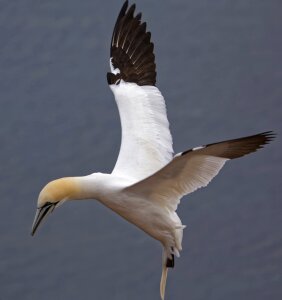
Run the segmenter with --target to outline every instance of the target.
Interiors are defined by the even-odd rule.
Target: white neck
[[[128,181],[121,178],[116,177],[110,174],[96,173],[90,175],[81,177],[75,177],[75,180],[79,188],[79,192],[76,199],[96,199],[102,201],[103,198],[108,197],[126,187],[129,183]]]

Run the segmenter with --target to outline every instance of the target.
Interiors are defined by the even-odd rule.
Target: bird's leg
[[[171,254],[171,258],[172,256],[171,260],[170,258],[167,258],[166,265],[167,268],[174,268],[174,254]]]

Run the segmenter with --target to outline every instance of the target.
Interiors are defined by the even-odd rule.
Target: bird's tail
[[[162,273],[160,285],[160,291],[161,299],[164,300],[165,294],[166,283],[168,271],[168,267],[167,269],[166,264],[163,264],[162,269]]]
[[[173,268],[174,266],[174,254],[168,253],[166,249],[164,248],[163,252],[162,267],[162,273],[160,285],[160,291],[161,299],[164,300],[165,296],[165,291],[167,278],[168,272],[168,268]]]

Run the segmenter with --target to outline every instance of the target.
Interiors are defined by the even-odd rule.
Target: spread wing
[[[246,137],[207,145],[199,147],[177,154],[172,161],[163,168],[151,176],[125,189],[129,193],[133,193],[157,202],[161,205],[175,211],[182,196],[191,193],[199,188],[207,186],[210,181],[216,176],[227,160],[240,157],[255,151],[263,147],[263,145],[268,144],[274,137],[273,132],[265,132],[263,133]]]
[[[126,1],[121,10],[116,22],[113,33],[111,44],[111,57],[110,62],[111,72],[107,74],[107,79],[116,101],[120,115],[122,131],[122,138],[119,156],[112,174],[130,177],[135,180],[140,180],[154,173],[168,163],[172,158],[172,140],[168,123],[164,98],[161,93],[155,85],[156,81],[156,72],[155,57],[153,51],[153,44],[150,40],[152,35],[146,31],[146,23],[141,23],[141,13],[134,16],[135,4],[128,8],[128,1]]]

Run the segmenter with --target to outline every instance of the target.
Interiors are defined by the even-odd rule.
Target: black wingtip
[[[256,135],[257,137],[262,139],[260,144],[259,147],[259,148],[263,148],[265,144],[266,145],[268,144],[276,138],[277,134],[273,131],[266,131]]]
[[[128,8],[128,0],[126,0],[123,5],[120,11],[118,16],[116,24],[117,23],[118,23],[123,16],[125,15]]]
[[[142,17],[142,13],[138,13],[135,18],[137,18],[135,19],[140,21]]]
[[[120,15],[124,15],[128,7],[129,2],[127,1],[129,0],[126,0],[123,5],[120,12]]]
[[[114,68],[120,70],[121,79],[127,82],[133,82],[139,85],[156,85],[156,69],[153,43],[149,40],[151,39],[151,34],[146,32],[146,23],[141,22],[142,13],[138,13],[134,16],[136,5],[132,4],[130,7],[128,1],[125,1],[118,16],[114,29],[112,37],[110,54],[112,59],[111,61]],[[114,76],[111,76],[110,81],[113,85],[119,82],[119,78],[113,81]],[[109,81],[109,74],[108,76],[108,83]]]
[[[277,137],[277,134],[273,131],[264,131],[266,132],[262,132],[260,135],[265,137],[267,143],[268,142],[269,142],[273,140]]]
[[[115,24],[113,32],[111,41],[111,45],[113,45],[114,37],[115,37],[115,33],[117,29],[119,23],[123,17],[126,13],[128,6],[128,0],[126,0],[123,5],[120,11]],[[112,49],[109,51],[111,52],[110,54],[112,57]]]
[[[133,17],[136,7],[135,3],[134,5],[133,3],[128,10],[128,12],[129,16]]]
[[[205,145],[205,146],[198,147],[185,151],[181,154],[182,156],[194,151],[201,151],[202,154],[206,153],[207,154],[213,156],[221,157],[229,159],[235,159],[254,152],[262,148],[276,138],[277,134],[272,131],[267,131],[257,134],[243,137]]]

